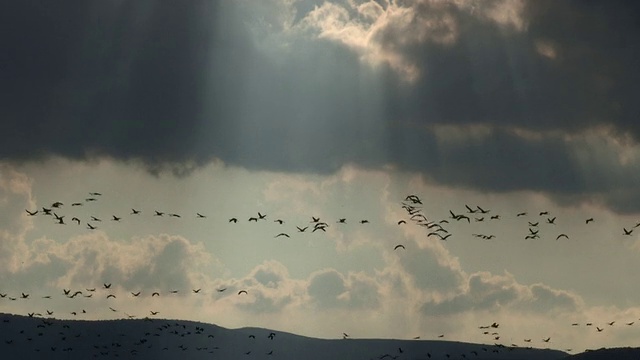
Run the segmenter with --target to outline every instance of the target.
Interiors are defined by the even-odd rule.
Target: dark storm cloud
[[[633,64],[640,54],[640,48],[637,44],[638,24],[634,16],[635,5],[628,6],[623,2],[608,3],[580,2],[530,1],[524,8],[523,17],[526,25],[523,31],[505,29],[497,24],[480,18],[476,18],[452,5],[437,10],[442,14],[453,16],[459,25],[458,39],[452,44],[426,42],[417,46],[414,42],[405,47],[398,45],[400,34],[395,34],[392,25],[380,32],[382,47],[391,47],[414,63],[421,65],[425,72],[410,93],[404,93],[406,106],[403,115],[409,118],[426,119],[430,122],[510,124],[532,129],[560,129],[572,131],[603,122],[616,124],[621,130],[633,131],[636,136],[640,135],[635,117],[639,110],[633,95],[635,86],[640,78],[640,73]],[[544,46],[554,48],[555,58],[541,55],[540,50]],[[416,6],[416,18],[432,10],[428,7]],[[393,103],[402,104],[403,100],[394,100]]]
[[[397,2],[410,10],[411,22],[406,17],[390,18],[376,29],[367,46],[377,47],[380,53],[420,70],[416,78],[408,82],[396,65],[383,61],[371,67],[365,50],[348,42],[323,35],[314,25],[312,15],[325,1],[295,1],[290,18],[276,24],[286,12],[277,11],[261,17],[260,10],[246,11],[249,2],[205,1],[170,3],[151,1],[120,2],[76,1],[53,5],[45,2],[16,2],[0,15],[2,45],[0,114],[2,118],[0,158],[12,160],[35,159],[54,154],[77,159],[103,155],[121,159],[140,159],[153,171],[171,163],[177,171],[186,171],[213,158],[254,169],[331,173],[348,162],[371,168],[393,163],[400,169],[421,172],[440,182],[491,191],[531,189],[576,197],[598,193],[610,206],[623,211],[638,210],[612,189],[626,184],[636,164],[600,163],[591,167],[576,160],[576,142],[567,142],[563,136],[602,126],[610,129],[606,136],[630,134],[634,145],[640,134],[635,87],[640,77],[634,61],[638,56],[636,12],[628,2],[527,1],[520,15],[521,27],[505,24],[451,3],[435,3],[416,0]],[[449,139],[439,126],[489,127],[489,134],[467,143]],[[346,11],[335,23],[352,21],[355,25],[372,20],[345,1],[332,2]],[[538,138],[523,137],[513,129],[555,134]],[[426,36],[410,37],[425,24],[437,24]],[[477,6],[493,6],[501,2],[478,2]]]
[[[206,85],[210,77],[225,82],[227,90],[233,94],[232,82],[225,78],[234,60],[230,52],[243,45],[225,42],[226,32],[234,32],[235,39],[242,39],[241,33],[225,22],[223,5],[206,1],[169,3],[152,1],[129,2],[74,1],[57,4],[39,1],[13,3],[3,10],[0,42],[5,45],[2,57],[2,97],[1,102],[3,126],[0,154],[3,158],[29,158],[53,153],[73,158],[81,158],[92,152],[121,158],[140,157],[146,160],[182,160],[201,120]],[[222,62],[219,71],[216,62]]]

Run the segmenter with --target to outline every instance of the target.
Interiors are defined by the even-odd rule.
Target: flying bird
[[[396,223],[399,225],[404,224],[406,224],[406,221],[404,220],[400,220]]]
[[[30,216],[35,216],[38,212],[38,210],[32,211],[34,212],[25,209],[25,210],[28,214]]]
[[[427,236],[431,236],[434,235],[440,238],[440,240],[445,240],[452,235],[450,234],[448,234],[445,236],[440,235],[438,232],[432,232],[427,235]]]
[[[285,233],[281,233],[275,236],[276,238],[282,236],[284,236],[288,238],[291,237],[287,234]]]
[[[238,219],[234,217],[235,218],[231,218],[227,221],[230,222],[237,223]]]
[[[483,214],[485,214],[491,211],[489,210],[485,210],[480,207],[481,206],[476,206],[476,207],[478,210],[479,211]]]
[[[625,235],[629,236],[630,235],[632,234],[633,230],[633,229],[628,230],[625,228],[623,228],[624,234]]]
[[[244,294],[248,294],[246,290],[241,290],[236,294],[239,295],[240,295],[244,293]]]
[[[164,212],[159,211],[155,210],[155,212],[154,216],[163,216],[164,214]]]
[[[112,221],[120,221],[121,219],[121,217],[118,217],[114,215],[112,215]]]
[[[138,210],[132,208],[131,211],[132,209],[131,214],[134,215],[142,213],[140,212],[142,211]]]
[[[594,218],[589,218],[585,220],[585,224],[589,224],[589,223],[594,221]]]
[[[196,213],[197,217],[200,218],[206,218],[206,216],[199,213]]]
[[[559,234],[556,238],[556,240],[558,240],[562,237],[569,239],[568,235],[567,235],[563,233],[564,234]]]
[[[397,250],[399,248],[406,249],[404,245],[400,244],[396,245],[394,248],[394,250]]]

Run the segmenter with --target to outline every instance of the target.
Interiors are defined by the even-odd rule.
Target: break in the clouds
[[[635,183],[640,133],[635,87],[639,77],[634,61],[638,53],[634,4],[542,1],[363,1],[272,0],[257,4],[246,1],[199,1],[176,4],[153,1],[123,2],[77,1],[55,4],[15,2],[2,15],[2,80],[0,158],[15,161],[42,159],[54,154],[79,160],[100,157],[141,161],[153,172],[170,165],[179,174],[216,159],[246,168],[320,173],[334,172],[348,162],[373,169],[389,165],[401,170],[417,171],[439,182],[491,191],[532,190],[559,194],[574,202],[596,194],[598,201],[621,212],[635,211],[640,194],[628,184]],[[603,158],[599,154],[625,153],[632,156]]]

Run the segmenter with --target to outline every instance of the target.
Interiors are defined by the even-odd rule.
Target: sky
[[[105,319],[152,316],[203,321],[227,327],[260,326],[321,338],[355,337],[444,339],[484,343],[497,342],[479,326],[500,323],[500,342],[563,349],[634,345],[640,333],[640,291],[634,285],[640,272],[640,187],[640,127],[637,95],[637,6],[628,2],[559,1],[295,0],[236,0],[179,2],[82,0],[57,4],[16,1],[0,14],[0,69],[0,280],[0,311],[21,314],[51,310],[60,318]],[[62,290],[83,291],[83,297],[69,299]],[[62,225],[42,209],[64,216]],[[314,219],[328,225],[314,232]]]

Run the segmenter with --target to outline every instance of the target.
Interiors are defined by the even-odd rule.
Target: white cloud
[[[526,22],[523,17],[524,1],[485,1],[481,2],[414,0],[385,2],[371,1],[325,2],[308,13],[299,27],[305,29],[316,29],[319,37],[341,43],[358,53],[363,61],[374,66],[386,64],[397,72],[407,81],[415,81],[425,69],[409,57],[407,53],[426,43],[433,43],[446,46],[456,43],[460,33],[459,17],[462,12],[486,21],[493,22],[508,30],[521,31],[526,30]]]

